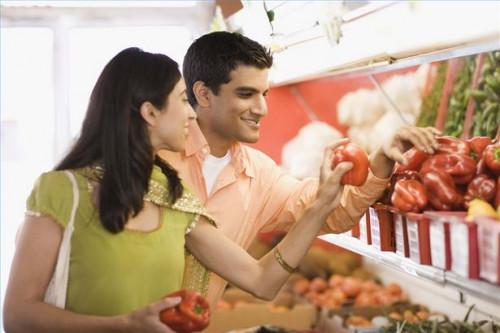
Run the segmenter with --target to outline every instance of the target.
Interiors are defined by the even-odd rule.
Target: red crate
[[[439,212],[424,212],[425,216],[429,217],[430,221],[429,228],[430,243],[431,261],[433,266],[446,270],[451,270],[451,264],[452,260],[450,238],[450,229],[448,221],[448,215],[444,215]]]
[[[400,255],[408,258],[410,254],[409,249],[408,235],[407,228],[407,223],[405,215],[397,210],[396,208],[390,207],[391,212],[393,213],[393,217],[395,233],[395,245],[396,249],[395,252]]]
[[[393,219],[393,214],[389,210],[388,206],[381,204],[376,204],[369,208],[372,246],[382,251],[395,251],[395,233]]]
[[[360,237],[360,228],[359,224],[356,224],[351,230],[350,232],[351,236],[359,239]]]
[[[431,265],[430,237],[429,234],[429,218],[422,214],[412,213],[407,213],[406,216],[407,229],[409,248],[409,255],[410,259],[420,264],[427,265]]]
[[[372,243],[371,236],[370,215],[368,210],[363,216],[361,219],[359,224],[360,228],[360,240],[369,245]]]
[[[479,279],[479,260],[478,237],[478,231],[477,224],[473,222],[469,222],[465,221],[465,212],[461,213],[457,212],[448,217],[448,220],[450,228],[450,239],[452,259],[451,270],[460,276],[472,279]]]
[[[496,219],[485,217],[479,217],[475,219],[478,227],[479,257],[479,275],[481,278],[493,283],[500,284],[500,222]]]

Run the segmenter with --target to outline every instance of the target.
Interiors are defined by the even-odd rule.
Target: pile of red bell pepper
[[[444,136],[437,139],[439,146],[435,153],[431,155],[414,148],[410,149],[405,153],[408,163],[404,165],[396,164],[387,195],[385,199],[402,212],[420,212],[424,210],[439,210],[444,211],[465,209],[471,200],[478,198],[498,206],[500,202],[500,143],[492,141],[489,137],[475,137],[465,141],[454,137]]]

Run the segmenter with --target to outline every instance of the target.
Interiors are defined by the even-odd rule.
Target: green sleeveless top
[[[78,183],[80,198],[74,224],[74,230],[71,241],[69,276],[65,309],[83,314],[109,316],[127,313],[153,302],[174,291],[184,288],[194,289],[206,294],[209,273],[185,249],[185,236],[191,229],[201,215],[207,216],[210,222],[214,221],[206,214],[202,205],[192,192],[185,188],[183,196],[172,206],[168,202],[167,180],[159,167],[155,166],[150,180],[149,189],[144,199],[161,206],[161,221],[159,227],[153,231],[145,232],[126,229],[118,234],[112,234],[102,227],[98,213],[92,201],[92,181],[96,180],[97,170],[91,167],[76,170],[72,170]],[[64,228],[69,222],[73,200],[72,185],[67,175],[62,171],[52,171],[43,174],[39,177],[27,202],[27,215],[49,216]]]

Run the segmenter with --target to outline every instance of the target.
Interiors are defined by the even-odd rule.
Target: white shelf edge
[[[362,59],[356,60],[344,65],[328,69],[324,71],[301,75],[295,78],[278,82],[271,82],[271,87],[277,87],[310,80],[322,78],[330,78],[334,79],[373,74],[395,70],[437,61],[441,61],[453,58],[466,56],[493,51],[500,50],[500,42],[497,34],[463,44],[445,47],[439,49],[427,50],[419,54],[418,51],[409,51],[405,54],[393,54],[387,53],[384,58],[380,55],[371,59]]]
[[[370,245],[364,243],[358,239],[353,237],[341,234],[326,234],[318,237],[321,239],[349,250],[405,273],[428,280],[443,286],[449,286],[465,294],[469,294],[476,297],[490,301],[500,306],[500,287],[490,283],[478,280],[472,280],[464,278],[452,272],[442,270],[442,269],[426,265],[421,265],[408,258],[403,257],[393,252],[380,251]]]

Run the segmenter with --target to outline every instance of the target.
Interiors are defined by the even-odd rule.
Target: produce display
[[[442,62],[438,64],[436,77],[435,78],[430,91],[422,100],[421,110],[418,119],[417,117],[416,125],[422,127],[434,126],[437,116],[441,96],[445,81],[447,69],[447,62]]]
[[[475,110],[472,131],[472,136],[487,136],[494,139],[500,125],[500,51],[494,51],[496,52],[491,52],[486,55],[485,63],[482,69],[482,75],[479,84],[478,89],[471,92],[475,102]]]
[[[465,57],[462,66],[459,71],[455,80],[449,102],[447,116],[444,128],[444,133],[451,136],[460,137],[463,132],[463,127],[465,116],[467,106],[470,94],[470,88],[475,65],[474,57]]]
[[[415,71],[393,75],[380,83],[384,94],[375,87],[369,89],[363,88],[345,94],[338,102],[336,108],[336,115],[339,122],[348,127],[348,137],[354,142],[370,153],[379,147],[394,134],[398,127],[410,124],[414,124],[421,108],[422,98],[422,91],[426,81],[429,65],[425,64],[420,66]],[[385,94],[391,102],[386,101]]]
[[[407,165],[396,164],[389,188],[383,201],[389,203],[402,212],[413,212],[417,213],[426,210],[450,211],[455,210],[465,210],[474,199],[479,199],[496,206],[498,205],[499,190],[497,185],[500,172],[500,145],[487,137],[476,137],[468,140],[464,140],[449,136],[444,136],[437,139],[439,146],[435,154],[428,154],[413,148],[404,153],[408,161]]]
[[[205,298],[196,292],[187,290],[181,290],[165,296],[168,297],[182,297],[181,303],[174,307],[163,310],[160,314],[160,320],[178,333],[188,333],[201,331],[208,326],[210,319],[210,312],[209,305]]]
[[[469,316],[473,306],[472,306],[462,321],[458,320],[450,321],[447,316],[439,315],[430,315],[427,313],[424,315],[418,313],[414,314],[407,312],[405,312],[403,316],[395,315],[389,315],[390,324],[389,325],[382,327],[379,332],[382,333],[419,333],[423,332],[436,333],[475,333],[500,332],[500,325],[486,320],[477,322],[469,321]]]
[[[315,278],[311,280],[304,278],[298,279],[293,286],[293,292],[316,306],[328,309],[339,309],[344,306],[386,306],[401,302],[407,302],[407,297],[399,285],[393,283],[383,286],[373,280],[362,280],[362,279],[334,274],[327,280],[320,278]]]

